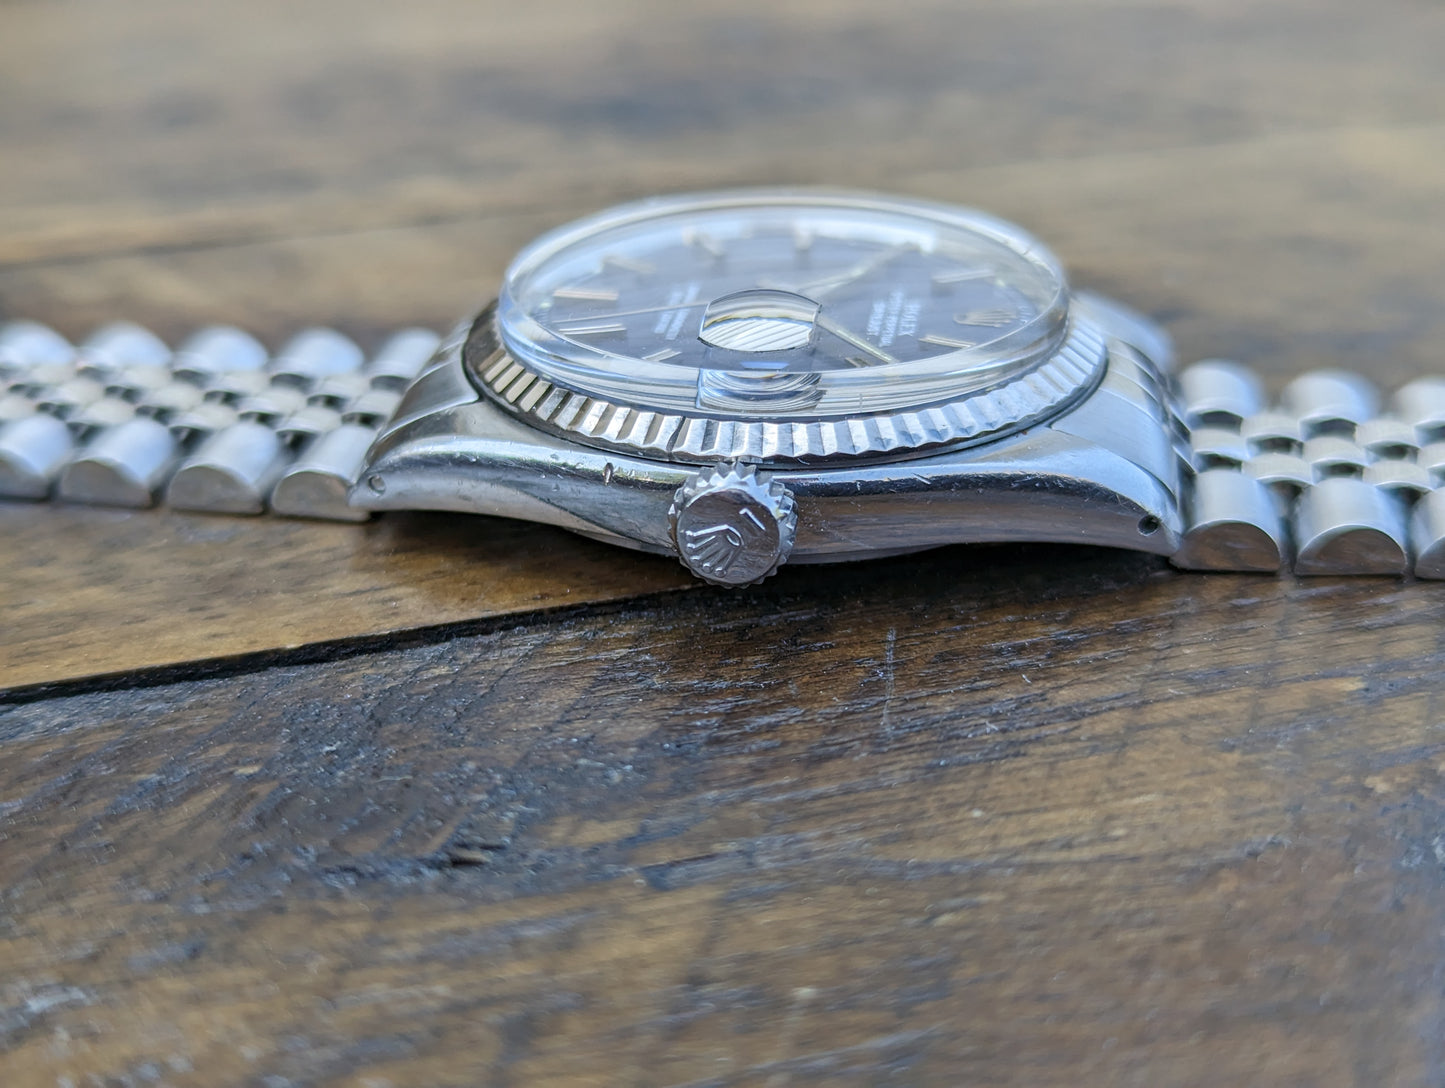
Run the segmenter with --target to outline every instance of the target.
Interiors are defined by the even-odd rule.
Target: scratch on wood
[[[892,703],[895,691],[895,654],[897,633],[895,627],[889,627],[885,640],[884,684],[885,688],[883,709],[880,725],[883,730],[889,730],[891,726]]]

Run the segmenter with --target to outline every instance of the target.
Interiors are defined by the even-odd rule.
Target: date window
[[[757,288],[717,297],[709,303],[702,317],[699,339],[711,346],[733,351],[753,353],[769,353],[806,347],[814,337],[820,306],[818,302],[796,293],[773,289]]]

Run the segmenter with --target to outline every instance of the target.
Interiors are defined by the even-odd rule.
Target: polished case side
[[[1123,312],[1116,314],[1097,300],[1086,300],[1074,318],[1096,324],[1109,341],[1109,363],[1098,387],[1070,411],[998,441],[895,462],[764,468],[759,474],[786,486],[797,502],[797,536],[790,562],[823,562],[886,555],[955,543],[1043,541],[1100,545],[1171,555],[1180,543],[1180,460],[1175,448],[1176,425],[1160,371],[1168,360],[1151,361],[1143,351],[1167,352],[1167,345]],[[392,421],[378,436],[350,500],[365,509],[438,509],[510,517],[557,525],[603,541],[662,554],[676,554],[667,513],[675,493],[699,468],[582,446],[528,426],[478,393],[462,362],[466,344],[455,336],[434,365],[415,382]]]

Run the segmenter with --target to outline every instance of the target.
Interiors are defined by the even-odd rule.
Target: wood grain
[[[239,323],[276,344],[301,324],[329,322],[373,345],[386,330],[415,321],[445,328],[491,293],[510,252],[536,232],[612,199],[681,186],[786,180],[848,182],[976,203],[1026,224],[1056,245],[1080,283],[1109,290],[1167,321],[1185,357],[1238,356],[1276,378],[1313,366],[1367,367],[1386,383],[1437,370],[1445,329],[1445,243],[1422,232],[1445,195],[1445,132],[1432,44],[1445,41],[1438,12],[1402,6],[1389,21],[1353,7],[1106,4],[1012,8],[914,5],[913,20],[961,26],[936,41],[872,4],[745,6],[725,19],[645,5],[583,15],[553,3],[521,11],[432,4],[422,16],[377,9],[360,22],[323,3],[299,23],[268,5],[153,3],[138,9],[27,4],[6,8],[0,102],[28,104],[0,110],[8,200],[0,204],[0,313],[46,319],[72,336],[119,316],[145,321],[172,339],[207,321]],[[533,568],[549,585],[526,581],[507,556],[472,553],[461,563],[443,540],[426,563],[446,585],[418,596],[415,568],[376,560],[375,542],[349,540],[330,527],[221,528],[269,555],[275,591],[237,594],[246,548],[199,565],[183,531],[105,518],[67,522],[0,508],[11,561],[0,568],[0,603],[28,602],[0,638],[0,685],[30,684],[495,615],[541,597],[610,598],[679,582],[656,564],[620,556],[601,579],[570,559]],[[1089,74],[1078,36],[1091,27],[1141,70]],[[808,56],[775,83],[740,88],[740,74],[806,38]],[[148,542],[144,563],[117,555],[118,540],[85,527],[125,523]],[[573,58],[567,82],[538,83],[537,64],[548,54]],[[645,27],[645,62],[621,74],[615,60]],[[750,60],[705,46],[718,38],[748,44]],[[168,572],[201,569],[207,576],[178,586]],[[144,635],[118,644],[109,633],[123,627]],[[1387,65],[1369,61],[1395,38]]]
[[[25,557],[0,575],[0,689],[21,689],[205,662],[211,668],[234,667],[236,657],[305,648],[313,655],[363,640],[513,614],[572,607],[686,587],[690,578],[676,561],[625,553],[557,530],[493,518],[413,513],[386,515],[362,526],[254,518],[211,517],[160,511],[131,511],[12,504],[0,506],[0,532],[11,555]]]
[[[676,565],[486,518],[385,518],[366,528],[10,506],[0,514],[0,867],[0,1084],[10,1085],[788,1085],[1424,1086],[1445,1083],[1442,586],[1369,580],[1181,576],[1149,558],[1044,548],[955,550],[883,563],[791,570],[744,594],[688,590]],[[446,326],[488,296],[513,249],[541,230],[618,199],[686,188],[783,181],[860,186],[976,204],[1029,226],[1059,250],[1078,283],[1109,290],[1167,323],[1185,356],[1235,355],[1279,381],[1304,367],[1346,365],[1389,383],[1441,368],[1445,326],[1445,7],[1411,0],[1022,0],[533,3],[12,0],[0,3],[0,315],[44,319],[74,337],[115,316],[145,321],[171,339],[212,320],[248,326],[273,344],[303,323],[333,323],[368,345],[400,323]]]
[[[1431,1084],[1442,1071],[1441,935],[1445,928],[1439,841],[1445,749],[1439,703],[1441,591],[1361,581],[1305,585],[1234,576],[1180,580],[1148,559],[1001,547],[830,571],[791,571],[753,596],[705,592],[594,622],[541,623],[434,646],[132,693],[103,693],[14,707],[1,717],[0,798],[6,806],[3,1041],[17,1086],[96,1076],[178,1084]]]

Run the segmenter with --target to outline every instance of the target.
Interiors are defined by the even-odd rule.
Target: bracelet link
[[[1437,490],[1445,480],[1445,380],[1427,377],[1400,387],[1383,410],[1376,388],[1362,376],[1338,371],[1309,372],[1292,380],[1271,406],[1256,375],[1238,363],[1208,359],[1184,370],[1179,376],[1177,413],[1188,431],[1190,478],[1186,483],[1184,540],[1172,562],[1185,569],[1261,571],[1289,567],[1298,575],[1364,574],[1445,578],[1445,492]]]
[[[351,340],[331,329],[308,329],[294,337],[272,358],[252,336],[229,326],[201,329],[173,352],[148,330],[126,322],[104,326],[75,348],[52,330],[29,321],[0,325],[0,496],[130,507],[150,506],[161,500],[178,509],[248,515],[268,510],[291,516],[356,521],[370,516],[345,500],[367,449],[409,383],[434,357],[441,338],[427,329],[405,329],[390,338],[369,361]]]

